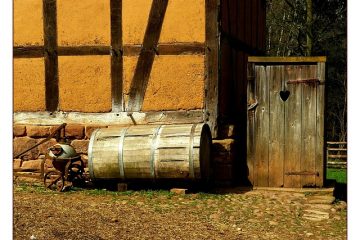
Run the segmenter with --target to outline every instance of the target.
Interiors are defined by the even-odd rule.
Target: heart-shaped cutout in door
[[[283,91],[280,91],[280,97],[284,102],[289,98],[290,92],[287,90]]]

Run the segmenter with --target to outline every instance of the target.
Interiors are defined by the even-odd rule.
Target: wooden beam
[[[14,119],[14,124],[23,124],[46,125],[56,125],[64,123],[73,124],[87,124],[85,125],[98,124],[111,126],[114,125],[153,124],[170,124],[193,123],[197,123],[204,122],[203,116],[204,116],[203,110],[199,109],[200,110],[191,110],[187,111],[183,110],[179,111],[134,112],[131,115],[125,112],[113,113],[92,113],[70,112],[19,112],[15,112],[13,117]]]
[[[123,99],[122,95],[123,89],[123,67],[122,44],[122,0],[110,0],[111,22],[111,84],[112,106],[112,111],[115,112],[123,111]]]
[[[91,55],[109,55],[111,54],[110,50],[110,46],[59,46],[57,52],[59,57],[60,56],[72,56]]]
[[[215,138],[217,137],[217,133],[218,123],[217,124],[219,108],[218,107],[218,88],[219,66],[219,54],[218,31],[219,28],[218,23],[218,7],[217,0],[209,0],[205,2],[206,27],[205,32],[206,41],[205,39],[206,51],[206,68],[205,72],[206,76],[205,83],[205,114],[204,118],[209,124],[212,133],[212,137]]]
[[[44,47],[42,46],[17,46],[13,48],[13,57],[16,58],[31,58],[44,57]]]
[[[152,49],[155,53],[157,55],[187,55],[198,54],[202,55],[205,54],[205,47],[203,43],[176,43],[172,44],[158,44],[156,48]],[[123,52],[124,56],[137,56],[140,54],[143,47],[140,45],[124,45],[123,48]]]
[[[261,63],[296,63],[300,62],[309,63],[326,62],[326,57],[324,56],[304,57],[265,57],[249,56],[248,58],[248,62]]]
[[[137,56],[141,53],[142,47],[141,45],[124,45],[120,48],[119,46],[115,51],[113,46],[102,46],[58,46],[56,54],[59,56],[71,56],[94,55],[104,55],[119,54],[123,56]],[[202,43],[175,43],[173,44],[158,44],[154,51],[156,55],[205,55],[205,45]],[[44,46],[17,46],[13,48],[13,52],[14,58],[40,57],[44,56]]]
[[[143,102],[155,56],[155,49],[158,43],[164,18],[168,3],[168,0],[153,0],[146,29],[141,51],[138,60],[135,70],[134,76],[131,83],[129,94],[129,101],[127,111],[139,111],[142,107]]]
[[[57,19],[56,0],[43,0],[43,15],[44,37],[44,47],[45,55],[44,53],[45,65],[45,92],[46,106],[46,110],[51,111],[56,111],[58,107],[59,100],[58,77],[58,69],[57,46]]]

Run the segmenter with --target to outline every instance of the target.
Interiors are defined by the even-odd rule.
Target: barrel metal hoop
[[[194,139],[195,129],[197,125],[198,124],[193,124],[191,128],[190,136],[189,149],[189,175],[191,179],[193,179],[195,178],[194,169]]]
[[[154,134],[152,140],[151,150],[150,159],[150,173],[152,178],[154,179],[156,178],[155,169],[155,147],[158,135],[162,126],[162,124],[155,129]]]
[[[118,161],[120,176],[120,178],[124,180],[125,178],[124,165],[123,156],[123,152],[124,140],[126,133],[129,128],[130,127],[122,129],[121,128],[120,137],[118,148]]]
[[[88,149],[89,149],[88,154],[88,159],[89,171],[90,177],[91,179],[95,179],[94,171],[93,166],[93,146],[95,139],[95,138],[97,134],[100,129],[95,129],[97,130],[94,130],[90,138]]]

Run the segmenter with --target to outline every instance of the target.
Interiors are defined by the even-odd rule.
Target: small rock
[[[170,192],[181,195],[185,195],[187,191],[187,189],[176,188],[172,188],[171,190],[170,188]]]
[[[340,201],[337,206],[340,210],[344,210],[347,209],[347,203],[344,201]]]
[[[36,240],[37,238],[33,235],[31,235],[30,238],[30,240]]]
[[[118,183],[117,185],[117,189],[119,192],[123,192],[127,191],[127,184],[125,183]]]
[[[329,210],[333,207],[331,205],[327,204],[306,204],[304,205],[313,209],[325,210]]]
[[[310,232],[306,233],[307,234],[305,235],[309,237],[315,235],[312,233],[308,233]]]
[[[319,215],[329,215],[329,213],[321,211],[309,209],[307,209],[303,211],[305,211],[305,212],[314,214]]]
[[[120,221],[116,218],[111,219],[112,222],[116,222]]]
[[[308,197],[308,203],[313,204],[333,204],[335,200],[335,197],[331,196],[310,196],[312,197]]]

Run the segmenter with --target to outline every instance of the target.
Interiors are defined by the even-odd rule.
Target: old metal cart
[[[83,175],[84,171],[84,164],[80,156],[73,156],[75,157],[63,158],[52,157],[52,164],[56,170],[51,170],[44,173],[44,177],[43,181],[46,188],[51,190],[62,191],[68,187],[75,186],[82,186],[84,183],[84,179]]]
[[[34,148],[50,140],[51,138],[56,137],[56,140],[58,143],[47,149],[50,151],[46,155],[42,162],[41,167],[41,176],[43,176],[43,181],[46,188],[53,190],[62,191],[69,187],[74,186],[80,186],[84,185],[85,181],[83,173],[85,165],[81,158],[70,144],[66,143],[65,130],[66,123],[63,123],[58,127],[45,139],[41,141],[35,145],[27,149],[14,157],[17,158]],[[52,165],[49,171],[46,165],[47,160],[51,160]]]

